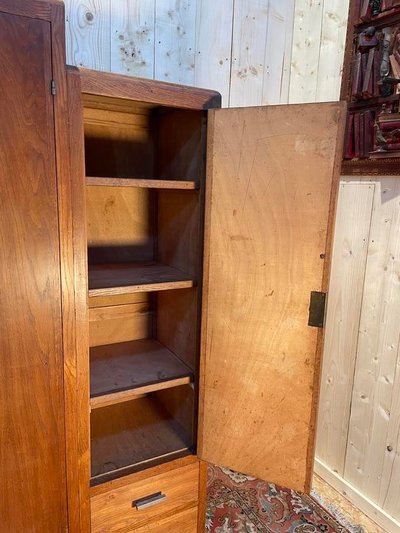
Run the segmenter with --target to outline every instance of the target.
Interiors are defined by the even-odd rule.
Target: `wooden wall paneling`
[[[344,4],[349,0],[335,0],[312,2],[308,0],[257,0],[236,2],[234,17],[234,0],[184,0],[167,2],[151,0],[145,2],[122,0],[116,3],[109,0],[66,0],[68,61],[72,64],[133,75],[176,81],[217,89],[223,96],[224,106],[228,106],[230,86],[234,87],[232,105],[260,105],[277,101],[275,96],[280,86],[280,102],[286,103],[290,95],[290,102],[336,99],[344,38],[344,25],[347,15]],[[263,14],[252,21],[251,14],[270,4],[270,16]],[[241,87],[250,88],[250,95],[242,102],[240,98]],[[282,40],[285,49],[282,77],[280,63]],[[264,50],[266,55],[264,74],[259,72],[264,64]],[[267,43],[268,24],[272,35]],[[160,15],[153,22],[155,8]],[[232,57],[232,42],[237,57]],[[295,5],[297,15],[293,25]],[[268,50],[274,50],[274,55],[269,54]],[[281,17],[286,10],[284,22]],[[273,48],[275,38],[278,46]],[[321,44],[321,28],[323,40]]]
[[[261,101],[262,105],[268,105],[287,102],[290,72],[290,66],[293,26],[294,6],[295,0],[269,0],[269,7],[268,26],[265,49],[265,60],[263,84],[263,88]]]
[[[68,163],[63,162],[64,179],[61,190],[63,194],[60,204],[64,219],[62,223],[62,234],[64,238],[63,267],[66,276],[63,307],[64,319],[66,424],[67,449],[68,499],[69,531],[73,533],[85,533],[90,531],[89,483],[90,473],[89,402],[88,320],[87,305],[87,244],[85,210],[85,181],[83,145],[83,127],[79,70],[70,67],[67,71],[68,95],[68,110],[64,110],[69,120],[69,134],[64,130],[64,141],[59,143],[60,148],[65,147],[67,137],[70,159]]]
[[[110,31],[111,37],[111,71],[117,73],[146,78],[154,78],[154,54],[155,6],[155,0],[118,0],[118,9],[112,6],[111,13]]]
[[[355,486],[371,499],[382,504],[379,500],[387,491],[387,485],[391,481],[382,477],[388,446],[397,446],[387,441],[390,425],[393,388],[397,365],[397,356],[400,331],[400,323],[398,319],[400,308],[399,262],[400,256],[400,208],[399,204],[400,182],[397,177],[385,177],[378,180],[375,189],[374,209],[371,226],[365,282],[365,287],[361,317],[354,385],[345,470],[345,479]]]
[[[110,18],[111,0],[65,0],[66,14],[67,54],[67,62],[72,65],[83,67],[109,71],[111,67],[110,34]]]
[[[351,484],[332,470],[316,457],[315,468],[315,472],[325,481],[354,505],[358,510],[366,515],[370,518],[377,524],[376,529],[369,529],[367,533],[398,533],[400,530],[400,522],[396,520],[369,498],[360,490]]]
[[[290,85],[292,57],[293,37],[294,20],[295,8],[295,4],[296,0],[291,0],[290,8],[287,12],[286,27],[286,32],[285,49],[283,69],[283,75],[281,85],[281,103],[289,103],[289,91]]]
[[[328,297],[320,400],[319,409],[317,448],[317,457],[343,476],[346,451],[354,371],[357,347],[359,322],[361,310],[370,226],[374,194],[374,183],[350,183],[342,182],[340,186],[332,259],[332,265]]]
[[[234,20],[232,36],[232,59],[230,89],[229,107],[260,105],[262,99],[265,62],[265,44],[268,30],[269,8],[269,0],[234,0]]]
[[[233,15],[233,10],[234,0],[220,0],[216,3],[215,0],[197,0],[196,31],[195,75],[194,82],[196,86],[215,89],[222,94],[222,105],[226,108],[229,104],[229,94],[231,67],[232,43]]]
[[[317,83],[318,77],[319,53],[324,1],[296,0],[295,8],[291,71],[289,93],[289,103],[314,102],[316,98]]]
[[[398,343],[397,348],[397,358],[395,371],[390,409],[390,416],[388,428],[382,473],[382,479],[385,482],[381,484],[379,498],[379,505],[388,513],[400,522],[400,492],[399,488],[400,484],[400,352]]]
[[[209,118],[209,131],[205,258],[201,388],[199,458],[300,490],[309,490],[314,453],[315,408],[318,395],[321,333],[307,325],[310,290],[326,290],[329,260],[330,237],[327,232],[332,222],[339,176],[343,137],[345,106],[341,104],[315,104],[306,106],[273,106],[245,109],[211,111]],[[267,439],[261,437],[260,428],[276,428]],[[249,429],[245,434],[237,429],[241,424]],[[320,255],[327,253],[326,264]],[[278,418],[281,424],[270,423]]]
[[[319,57],[317,77],[316,97],[316,101],[327,101],[336,100],[339,98],[341,83],[341,77],[344,55],[344,50],[346,38],[348,13],[349,7],[349,0],[324,0],[323,4],[322,27],[319,49]]]
[[[155,13],[155,79],[188,85],[194,85],[195,59],[195,43],[196,15],[196,0],[156,0]]]
[[[2,531],[59,531],[67,528],[66,503],[65,437],[63,367],[62,306],[57,186],[58,156],[55,143],[65,118],[59,115],[65,104],[64,58],[62,53],[63,13],[61,5],[51,5],[50,21],[3,13],[0,1],[0,61],[2,74],[0,80],[0,184],[0,277],[1,295],[0,318],[0,480],[0,511]],[[50,80],[59,75],[60,92],[55,104],[50,91]]]

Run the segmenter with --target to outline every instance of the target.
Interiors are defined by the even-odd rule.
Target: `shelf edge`
[[[191,375],[173,379],[172,379],[135,388],[106,394],[100,396],[92,397],[90,400],[90,406],[91,410],[100,408],[124,402],[141,398],[152,392],[173,388],[182,385],[189,384],[193,381]]]

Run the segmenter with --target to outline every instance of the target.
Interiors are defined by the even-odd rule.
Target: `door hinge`
[[[55,80],[51,80],[51,93],[54,97],[57,93],[57,85]]]
[[[326,301],[326,293],[315,291],[311,291],[310,295],[309,314],[308,325],[312,327],[316,327],[323,328],[324,326],[325,311]]]

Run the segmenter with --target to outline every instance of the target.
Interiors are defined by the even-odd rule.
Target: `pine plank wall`
[[[216,89],[223,95],[223,106],[227,107],[338,100],[349,0],[66,0],[67,59],[70,64],[124,74]],[[376,520],[388,531],[400,531],[400,201],[400,179],[393,177],[351,179],[343,177],[340,190],[326,328],[326,346],[323,369],[317,450],[316,471]]]

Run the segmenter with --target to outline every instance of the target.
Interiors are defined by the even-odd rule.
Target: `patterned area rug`
[[[337,521],[311,497],[228,470],[211,465],[208,470],[208,480],[207,487],[208,499],[206,525],[207,532],[214,533],[254,533],[258,532],[273,533],[348,533],[349,531]]]

